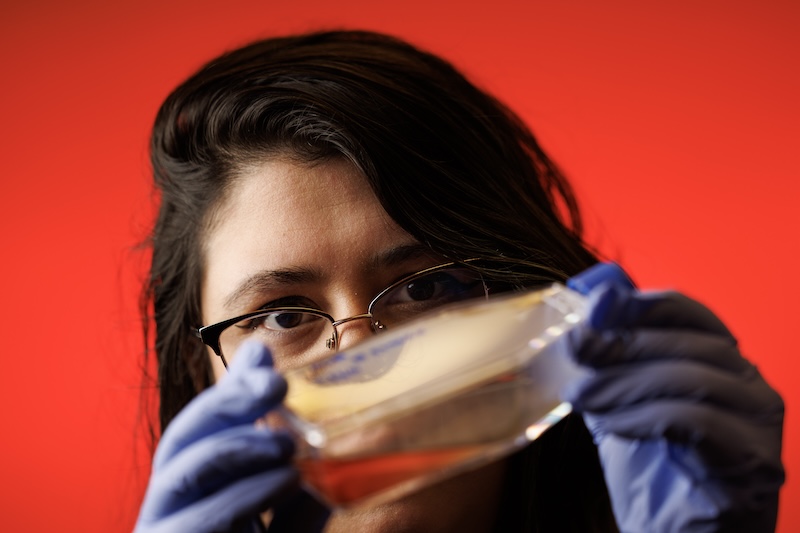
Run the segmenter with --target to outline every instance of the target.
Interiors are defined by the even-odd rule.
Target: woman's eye
[[[482,280],[473,272],[462,269],[452,269],[447,271],[432,272],[408,280],[397,286],[374,301],[372,309],[375,320],[385,327],[390,327],[447,304],[485,296],[485,292]]]
[[[245,329],[257,330],[264,329],[273,332],[280,332],[294,329],[309,323],[321,320],[321,318],[313,314],[309,313],[287,311],[283,312],[266,313],[252,318],[239,326]]]
[[[421,302],[433,299],[448,299],[469,291],[471,287],[469,283],[463,283],[451,275],[443,273],[438,273],[413,280],[401,287],[396,296],[398,302]]]
[[[430,299],[437,293],[437,283],[433,280],[423,279],[421,280],[417,280],[410,283],[405,286],[405,294],[410,300],[419,301]]]
[[[308,320],[308,316],[303,313],[289,312],[284,312],[280,313],[271,313],[262,318],[263,326],[267,328],[267,329],[279,331],[296,327]]]

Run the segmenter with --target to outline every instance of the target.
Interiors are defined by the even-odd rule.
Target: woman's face
[[[206,271],[202,286],[202,323],[210,324],[250,312],[272,303],[288,306],[297,305],[321,309],[337,319],[365,313],[370,300],[385,287],[403,276],[442,262],[389,218],[368,186],[364,177],[348,161],[335,160],[313,165],[299,163],[286,158],[276,158],[244,170],[221,205],[204,242]],[[439,484],[398,501],[371,508],[335,512],[326,531],[376,531],[489,531],[496,512],[504,474],[504,464],[497,463]],[[368,320],[357,320],[340,325],[340,350],[372,334]],[[220,359],[208,351],[216,379],[225,373]],[[308,362],[301,359],[289,361],[276,358],[275,365],[280,370]]]

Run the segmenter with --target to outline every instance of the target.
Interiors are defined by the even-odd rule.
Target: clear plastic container
[[[558,284],[542,290],[515,294],[468,305],[447,308],[374,337],[356,347],[286,373],[289,389],[282,415],[298,441],[297,462],[308,486],[330,505],[345,507],[394,499],[449,476],[485,464],[525,446],[572,410],[558,399],[562,385],[584,372],[559,352],[557,339],[584,317],[584,297]]]

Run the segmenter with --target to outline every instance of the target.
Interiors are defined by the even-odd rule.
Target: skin
[[[370,300],[380,290],[401,277],[441,262],[389,218],[367,185],[364,177],[349,163],[338,159],[312,165],[275,157],[258,165],[243,169],[217,210],[205,237],[204,247],[206,271],[202,287],[203,323],[209,324],[252,311],[280,298],[300,300],[296,304],[319,308],[338,319],[364,313]],[[490,531],[497,512],[505,470],[505,463],[499,462],[442,482],[399,500],[371,507],[336,511],[328,523],[327,532],[384,532]],[[340,349],[345,349],[373,334],[366,320],[356,320],[340,326]],[[216,379],[226,373],[219,358],[208,350]],[[278,370],[297,366],[308,361],[277,361]],[[276,284],[275,272],[289,270],[295,274],[290,281],[284,276]]]

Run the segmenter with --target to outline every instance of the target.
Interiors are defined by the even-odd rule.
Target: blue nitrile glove
[[[201,393],[180,412],[165,431],[155,454],[152,473],[136,527],[135,533],[250,531],[264,530],[257,515],[271,507],[275,511],[270,531],[321,531],[328,515],[328,510],[299,489],[299,475],[290,463],[295,447],[288,435],[254,423],[281,402],[286,392],[286,381],[273,370],[270,352],[259,343],[249,342],[239,349],[227,375],[216,385]]]
[[[564,338],[574,359],[594,372],[570,386],[563,396],[581,413],[597,445],[616,519],[622,532],[736,532],[749,533],[775,531],[779,488],[785,479],[780,457],[784,405],[778,394],[763,380],[756,368],[742,357],[730,332],[706,307],[676,292],[640,292],[634,289],[614,264],[595,267],[569,281],[568,285],[588,295],[591,309],[587,320]]]

